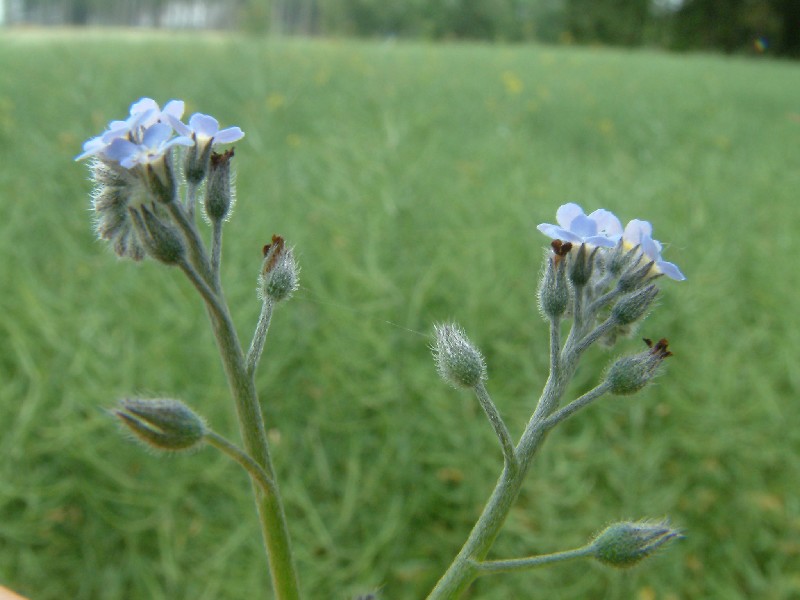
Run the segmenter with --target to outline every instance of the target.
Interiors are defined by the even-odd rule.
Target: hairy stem
[[[273,303],[270,299],[265,297],[263,302],[261,311],[255,331],[246,357],[247,369],[248,374],[252,377],[254,376],[262,354],[270,324],[273,308]]]
[[[580,548],[559,552],[516,559],[485,561],[475,564],[479,576],[528,570],[555,563],[568,561],[586,557],[592,555],[594,550],[592,544]]]
[[[513,471],[517,471],[517,462],[512,441],[507,428],[489,395],[482,381],[475,388],[475,393],[495,432],[500,442],[507,468]]]
[[[275,483],[266,473],[261,466],[254,461],[251,457],[234,444],[222,436],[213,431],[208,430],[205,435],[205,441],[210,445],[216,448],[238,463],[241,466],[262,486],[262,490],[266,493],[276,494]]]
[[[179,265],[198,290],[206,303],[220,355],[234,400],[245,453],[261,468],[272,483],[271,491],[264,491],[257,480],[253,480],[254,493],[276,598],[280,600],[296,600],[300,598],[298,580],[291,550],[288,528],[267,443],[266,431],[252,375],[248,372],[243,351],[221,290],[212,290],[201,275],[188,264]]]

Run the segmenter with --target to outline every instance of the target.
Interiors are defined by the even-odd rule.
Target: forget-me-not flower
[[[624,246],[631,248],[639,245],[642,252],[646,258],[654,262],[654,269],[672,279],[680,281],[687,279],[675,264],[665,261],[661,258],[662,244],[658,241],[652,238],[652,225],[646,221],[634,219],[627,224],[623,233],[622,240]]]
[[[551,238],[574,243],[581,243],[610,248],[614,247],[622,236],[623,230],[619,219],[612,213],[604,209],[597,209],[587,216],[579,205],[574,203],[569,203],[561,206],[557,211],[556,218],[558,225],[546,223],[540,224],[537,229]]]
[[[119,144],[109,153],[109,148],[119,140],[126,140],[134,144],[143,144],[146,132],[153,126],[159,123],[165,123],[180,119],[184,111],[184,102],[180,100],[170,100],[162,110],[154,99],[148,98],[142,98],[131,105],[128,119],[111,121],[106,131],[84,143],[82,153],[74,159],[79,160],[93,156],[103,159],[118,160],[111,156],[119,154]]]
[[[172,127],[165,123],[157,122],[142,132],[140,144],[125,138],[116,138],[103,152],[104,158],[118,162],[122,167],[130,169],[138,165],[155,163],[161,160],[169,149],[176,145],[193,146],[194,142],[191,138],[184,136],[172,137],[173,131]]]
[[[244,132],[238,126],[230,127],[220,130],[218,121],[214,117],[200,113],[194,113],[189,120],[188,126],[180,121],[179,118],[171,117],[168,120],[178,133],[185,136],[194,136],[198,146],[204,147],[208,144],[218,144],[231,143],[239,140],[244,136]]]

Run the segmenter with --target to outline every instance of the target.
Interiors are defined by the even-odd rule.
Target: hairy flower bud
[[[609,252],[606,262],[606,268],[613,276],[618,277],[627,270],[636,257],[641,256],[639,245],[632,248],[627,248],[621,238],[614,249]]]
[[[566,257],[572,246],[569,242],[564,243],[556,239],[552,244],[554,253],[547,256],[547,264],[539,286],[538,295],[540,309],[545,316],[551,319],[557,319],[564,314],[568,306],[570,298],[570,292],[566,277]]]
[[[209,141],[204,144],[195,144],[187,149],[184,162],[184,172],[187,182],[196,186],[202,182],[208,172],[210,159],[212,150],[212,145]],[[196,135],[193,136],[196,142]]]
[[[592,543],[593,555],[601,563],[618,568],[627,568],[633,566],[642,560],[650,556],[663,545],[672,539],[682,537],[681,532],[670,527],[668,520],[658,522],[645,521],[616,523],[608,527],[598,535]]]
[[[203,420],[183,403],[173,399],[146,399],[133,398],[121,400],[119,408],[111,412],[120,419],[136,437],[151,447],[159,450],[172,451],[189,450],[198,447],[202,442],[207,430]]]
[[[142,206],[139,210],[129,209],[132,219],[140,239],[148,254],[155,259],[167,265],[174,265],[180,262],[185,254],[185,246],[183,238],[176,227],[162,219],[146,206]]]
[[[618,287],[621,292],[630,292],[639,288],[650,280],[659,275],[653,271],[654,261],[645,262],[641,267],[641,259],[633,264],[623,273],[618,282]]]
[[[610,387],[609,392],[619,395],[628,395],[636,393],[651,381],[656,375],[659,367],[664,359],[672,355],[668,348],[668,342],[663,338],[654,344],[651,340],[644,338],[649,350],[638,354],[618,359],[611,367],[606,376],[606,380]]]
[[[271,300],[276,303],[287,299],[299,288],[299,268],[294,257],[293,250],[285,246],[285,241],[281,236],[273,235],[271,244],[265,246],[264,253],[265,257],[259,277],[259,293],[262,298]]]
[[[169,204],[175,200],[177,193],[177,183],[172,165],[172,156],[171,153],[162,156],[156,161],[147,164],[145,170],[146,177],[152,194],[155,199],[164,204]]]
[[[210,157],[210,165],[205,200],[205,213],[211,221],[222,221],[228,216],[233,200],[230,166],[230,161],[234,154],[233,148],[221,153],[213,153]]]
[[[485,361],[478,349],[470,342],[463,331],[456,324],[443,324],[434,326],[436,339],[435,344],[432,348],[438,372],[444,380],[457,388],[474,388],[487,378]]]
[[[611,313],[613,317],[618,325],[628,325],[636,322],[643,318],[646,314],[659,291],[655,284],[651,284],[648,286],[640,289],[621,298],[613,307]]]
[[[600,247],[595,247],[589,252],[587,244],[583,243],[579,247],[577,251],[573,253],[573,259],[569,271],[569,277],[571,282],[577,287],[585,285],[590,280],[593,271],[596,254]]]

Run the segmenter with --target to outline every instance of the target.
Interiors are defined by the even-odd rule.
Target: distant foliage
[[[238,29],[279,34],[372,37],[398,37],[437,40],[464,39],[513,42],[526,41],[633,46],[649,45],[679,50],[715,50],[800,57],[800,3],[796,0],[442,0],[435,2],[424,0],[219,0],[18,0],[7,4],[6,19],[8,23],[145,26],[150,27]]]

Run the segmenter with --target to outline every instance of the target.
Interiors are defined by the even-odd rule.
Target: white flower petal
[[[570,225],[577,216],[584,215],[583,209],[578,204],[572,203],[568,203],[559,207],[556,214],[557,223],[563,228],[567,230],[571,229]]]

